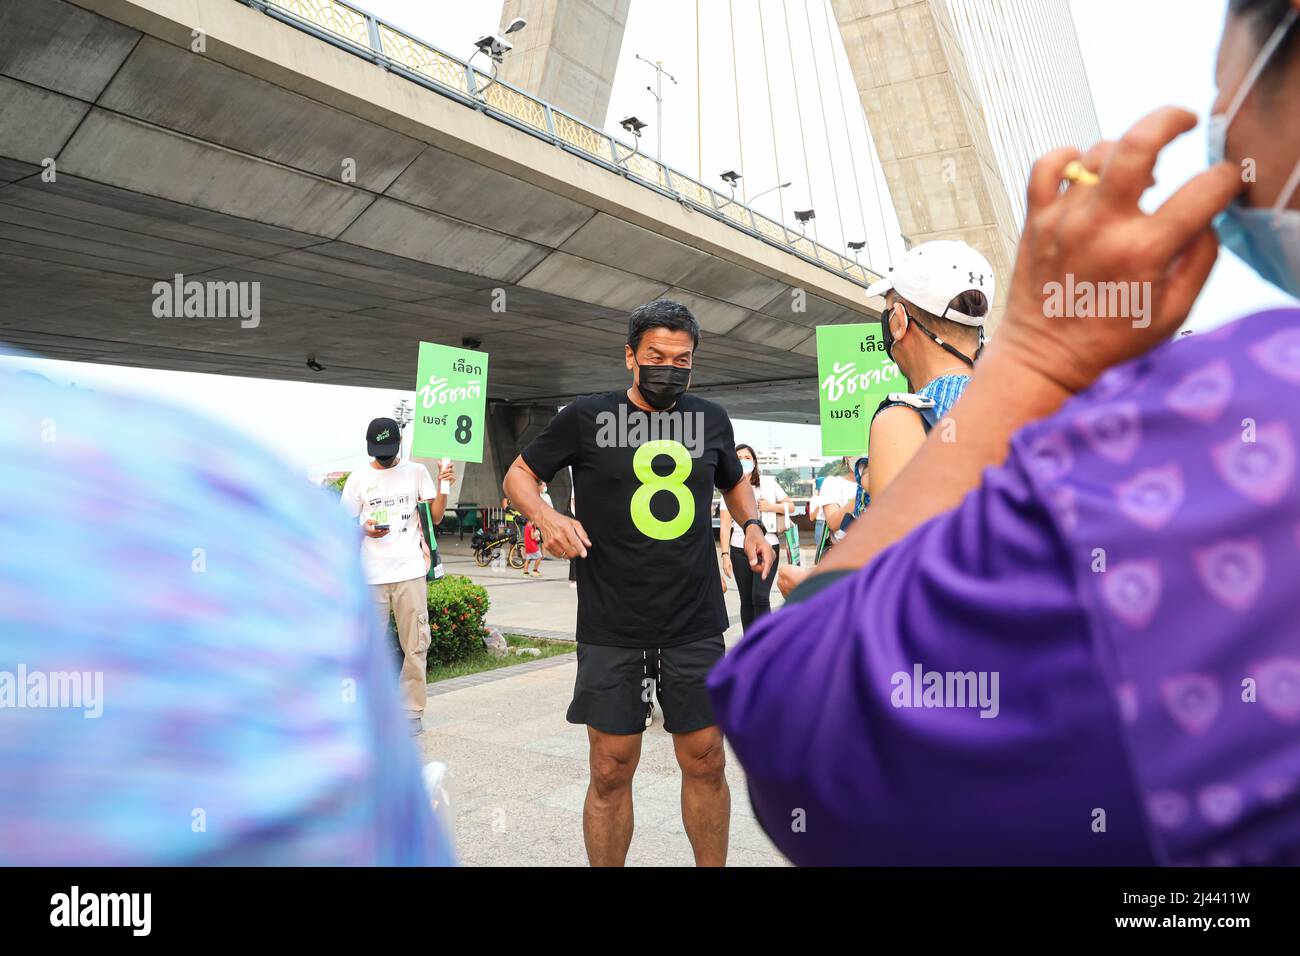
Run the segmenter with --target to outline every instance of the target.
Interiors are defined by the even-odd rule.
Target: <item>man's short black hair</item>
[[[886,293],[887,313],[895,302],[903,302],[910,315],[921,320],[934,333],[947,340],[968,340],[979,337],[981,326],[973,326],[940,317],[933,314],[899,295],[896,291],[891,289]],[[979,317],[983,320],[987,320],[989,308],[988,298],[979,290],[969,290],[958,295],[949,302],[949,308],[967,315]],[[882,312],[882,321],[886,321]]]
[[[666,299],[656,299],[639,307],[632,312],[629,318],[627,343],[635,353],[645,332],[654,328],[664,328],[675,331],[684,331],[691,334],[693,341],[693,349],[698,348],[700,333],[698,321],[687,307],[675,301]]]

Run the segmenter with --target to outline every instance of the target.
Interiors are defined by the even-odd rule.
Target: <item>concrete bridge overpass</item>
[[[564,399],[627,381],[620,358],[628,309],[659,295],[690,304],[706,332],[694,382],[739,416],[806,422],[816,417],[814,326],[873,318],[864,269],[665,167],[516,89],[496,84],[436,50],[371,17],[349,21],[340,3],[248,3],[230,0],[0,0],[0,340],[45,356],[82,361],[351,385],[412,388],[417,342],[478,340],[492,355],[491,398],[510,445]],[[179,273],[187,280],[259,283],[261,316],[255,329],[232,319],[155,317],[153,284]],[[290,9],[327,14],[298,19]]]

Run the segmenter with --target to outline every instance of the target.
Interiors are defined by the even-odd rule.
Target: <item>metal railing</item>
[[[376,64],[389,71],[460,102],[662,194],[864,287],[880,277],[853,260],[640,152],[636,148],[531,95],[489,75],[365,11],[341,0],[239,0],[247,5]]]

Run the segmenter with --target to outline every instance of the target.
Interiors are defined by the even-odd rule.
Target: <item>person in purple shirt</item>
[[[1118,142],[1054,150],[1035,164],[1028,186],[1028,212],[1004,321],[952,414],[957,441],[933,436],[784,609],[761,620],[709,677],[714,711],[746,773],[756,815],[782,852],[799,864],[1300,864],[1300,560],[1300,309],[1259,313],[1207,334],[1167,341],[1184,320],[1216,259],[1220,240],[1285,291],[1300,292],[1299,124],[1300,72],[1296,5],[1278,0],[1232,0],[1219,61],[1220,98],[1211,125],[1211,165],[1149,215],[1138,207],[1162,148],[1196,124],[1192,113],[1168,107],[1145,117]],[[1139,298],[1065,318],[1053,300],[1068,281],[1077,290],[1129,289]],[[1244,182],[1239,161],[1250,157],[1256,178]]]

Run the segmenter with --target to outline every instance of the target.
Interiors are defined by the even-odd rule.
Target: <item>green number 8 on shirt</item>
[[[641,485],[632,496],[630,505],[631,517],[635,527],[648,537],[658,540],[672,540],[682,536],[690,528],[695,516],[695,501],[683,482],[691,475],[692,465],[688,449],[679,442],[671,440],[657,440],[647,442],[638,448],[633,459],[633,471]],[[650,510],[651,499],[660,491],[670,492],[676,500],[678,507],[676,516],[668,520],[659,519]],[[653,469],[653,462],[658,455],[665,455],[673,461],[673,471],[665,476],[657,475]]]

